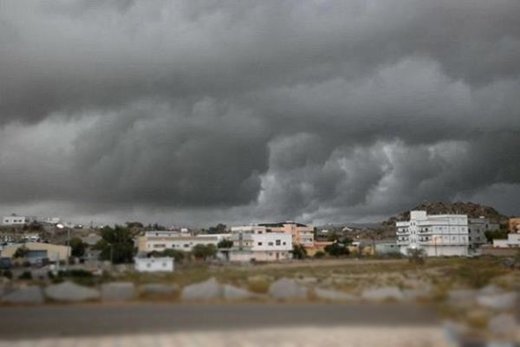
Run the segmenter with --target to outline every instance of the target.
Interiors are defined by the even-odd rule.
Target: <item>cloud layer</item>
[[[493,204],[507,214],[520,214],[520,98],[520,4],[517,0],[424,2],[419,0],[385,1],[273,1],[251,2],[217,1],[12,1],[1,2],[0,20],[0,210],[76,216],[120,220],[139,218],[179,223],[241,222],[284,219],[339,222],[371,219],[400,211],[424,200],[474,199]]]

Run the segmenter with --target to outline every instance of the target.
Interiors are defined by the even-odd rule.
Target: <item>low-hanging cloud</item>
[[[473,199],[494,204],[508,214],[518,213],[519,195],[503,193],[520,187],[520,100],[517,96],[520,86],[520,2],[513,0],[427,3],[419,0],[320,2],[267,1],[250,3],[202,1],[111,1],[1,2],[0,16],[0,207],[6,214],[15,207],[38,206],[37,212],[60,214],[57,206],[67,205],[67,214],[119,219],[153,216],[170,222],[203,223],[217,220],[240,222],[295,218],[317,222],[359,220],[391,214],[425,200]]]

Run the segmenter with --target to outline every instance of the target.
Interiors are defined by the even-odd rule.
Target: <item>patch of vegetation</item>
[[[307,251],[303,245],[298,244],[294,244],[293,247],[293,252],[292,250],[293,258],[296,259],[305,259],[307,256]]]
[[[412,249],[411,248],[407,250],[408,258],[409,262],[416,265],[423,265],[425,264],[426,254],[424,250],[420,248]]]
[[[314,255],[314,259],[315,258],[319,259],[325,257],[326,253],[325,255],[325,252],[321,251],[317,251]]]
[[[82,241],[79,237],[72,237],[69,244],[71,248],[71,255],[74,257],[81,257],[84,255],[87,245],[87,244]]]
[[[343,256],[347,256],[351,253],[350,252],[346,244],[342,243],[336,242],[335,243],[325,246],[324,250],[327,253],[331,256],[338,257]]]
[[[1,276],[6,278],[11,279],[13,278],[13,275],[11,271],[9,270],[4,270],[1,274]]]
[[[216,253],[217,253],[217,249],[214,245],[210,244],[206,245],[200,244],[196,244],[192,249],[192,255],[197,259],[202,259],[204,260],[215,257]]]
[[[23,273],[19,275],[18,279],[25,280],[32,280],[32,273],[29,271],[24,271]]]
[[[102,239],[96,244],[94,248],[100,250],[101,252],[100,256],[101,260],[109,260],[115,264],[126,263],[130,263],[133,261],[134,251],[134,245],[133,236],[130,230],[126,227],[117,225],[113,228],[107,226],[102,229],[101,234]]]
[[[186,252],[180,250],[170,249],[165,249],[164,251],[160,252],[156,251],[152,251],[149,255],[151,257],[170,257],[174,258],[175,262],[175,264],[179,264],[182,263],[187,256]]]

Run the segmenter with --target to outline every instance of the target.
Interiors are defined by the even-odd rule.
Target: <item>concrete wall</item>
[[[135,264],[135,270],[141,272],[174,272],[174,258],[170,257],[162,257],[158,258],[134,258]]]
[[[231,251],[229,254],[229,260],[232,262],[248,262],[253,260],[256,261],[278,261],[287,260],[292,258],[292,254],[288,251],[270,251],[272,252],[264,251]]]

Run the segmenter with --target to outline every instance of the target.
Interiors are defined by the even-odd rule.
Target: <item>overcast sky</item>
[[[465,0],[251,1],[199,0],[175,1],[59,1],[0,0],[0,213],[50,215],[83,221],[122,222],[129,220],[202,226],[219,222],[244,223],[292,219],[313,223],[375,221],[427,201],[469,200],[494,206],[506,215],[520,214],[520,0]]]

